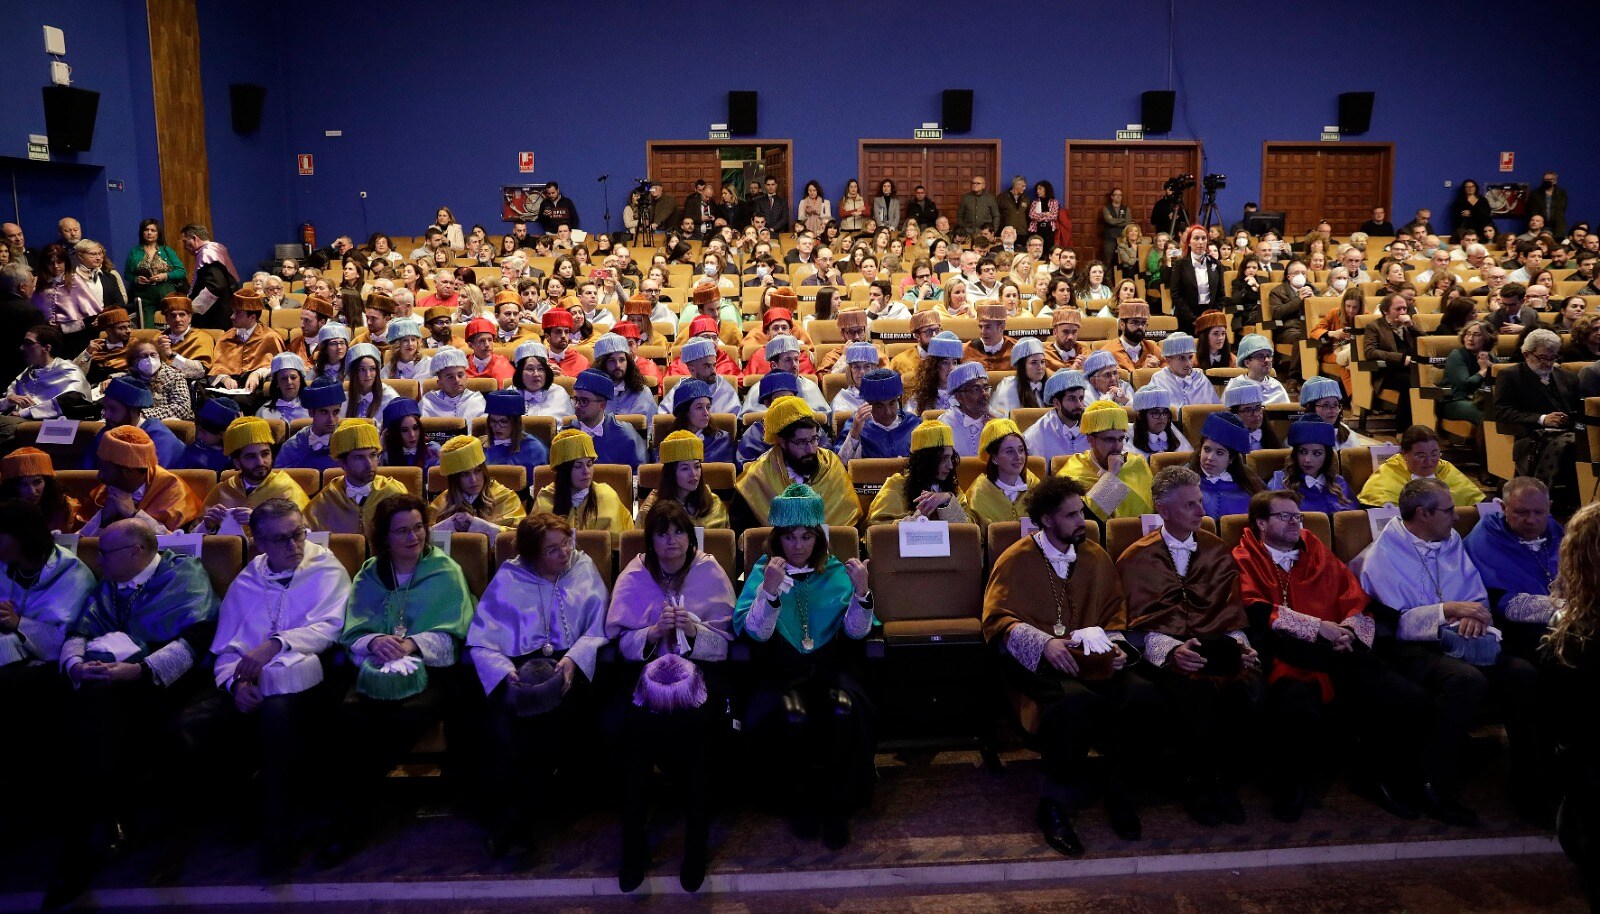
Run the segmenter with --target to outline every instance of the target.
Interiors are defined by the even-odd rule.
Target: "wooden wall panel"
[[[1147,239],[1152,238],[1156,230],[1148,221],[1152,208],[1164,195],[1163,185],[1171,177],[1188,173],[1200,178],[1201,146],[1193,141],[1145,141],[1127,142],[1084,140],[1067,140],[1065,155],[1066,163],[1065,182],[1060,193],[1073,221],[1073,246],[1082,265],[1090,259],[1103,259],[1099,213],[1107,203],[1111,189],[1121,188],[1132,218],[1140,225]],[[1191,217],[1198,217],[1199,187],[1185,193],[1185,204]]]
[[[1322,219],[1328,220],[1336,234],[1349,234],[1369,218],[1373,206],[1391,207],[1392,191],[1393,144],[1270,142],[1263,144],[1261,210],[1287,212],[1287,231],[1299,235],[1312,229]]]
[[[990,194],[996,192],[1000,173],[1001,145],[999,140],[949,140],[918,142],[898,140],[859,140],[858,145],[858,171],[863,195],[871,199],[884,178],[893,179],[903,207],[912,199],[916,184],[923,184],[929,198],[937,205],[940,215],[947,216],[954,228],[961,198],[970,188],[970,180],[975,175],[985,176]]]
[[[199,28],[194,0],[147,0],[156,127],[163,208],[162,218],[169,242],[193,271],[192,259],[179,243],[178,234],[184,224],[196,223],[208,226],[216,237],[225,230],[211,224],[209,197],[209,170],[205,131],[205,115],[201,89]],[[226,245],[226,237],[217,238]]]

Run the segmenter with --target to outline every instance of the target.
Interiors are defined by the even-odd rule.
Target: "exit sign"
[[[922,139],[937,140],[943,138],[943,132],[942,128],[914,128],[914,139]]]
[[[731,132],[727,130],[709,130],[708,140],[727,140],[731,139]]]
[[[1341,141],[1341,133],[1336,130],[1331,131],[1325,131],[1321,132],[1320,138],[1322,142],[1337,142]]]
[[[1144,138],[1142,130],[1118,130],[1116,133],[1116,140],[1121,141],[1140,141]]]

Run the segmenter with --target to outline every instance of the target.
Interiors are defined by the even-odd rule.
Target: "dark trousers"
[[[1036,739],[1044,762],[1044,795],[1075,811],[1087,805],[1096,792],[1088,763],[1089,749],[1100,748],[1107,758],[1106,794],[1125,799],[1137,765],[1153,756],[1153,738],[1166,709],[1156,685],[1128,670],[1115,672],[1110,678],[1098,681],[1027,671],[1007,657],[1000,660],[1008,686],[1030,696],[1041,707]]]
[[[590,682],[580,670],[561,702],[547,713],[524,717],[517,716],[504,696],[509,685],[503,681],[488,698],[485,709],[484,769],[499,805],[489,816],[492,828],[498,830],[533,821],[541,811],[549,806],[554,793],[552,782],[563,761],[573,756],[577,736],[593,717],[593,697]]]
[[[1192,677],[1170,666],[1152,669],[1146,666],[1149,677],[1159,690],[1175,720],[1174,733],[1186,747],[1179,754],[1196,783],[1236,782],[1248,753],[1248,742],[1253,731],[1252,723],[1263,692],[1260,680],[1239,680],[1223,683],[1209,679]]]
[[[707,688],[707,701],[698,708],[666,712],[653,711],[634,705],[632,691],[645,664],[622,664],[617,670],[617,687],[606,703],[606,729],[612,737],[618,774],[622,782],[621,813],[625,826],[644,827],[654,792],[652,773],[658,769],[676,778],[684,791],[684,813],[692,828],[706,828],[715,807],[715,763],[727,746],[727,692],[725,678],[717,664],[699,663]]]
[[[1459,776],[1457,761],[1458,752],[1484,701],[1491,698],[1505,705],[1505,724],[1510,745],[1511,777],[1513,784],[1532,784],[1544,776],[1548,753],[1541,750],[1542,739],[1536,719],[1537,670],[1527,661],[1502,652],[1495,664],[1480,668],[1441,653],[1438,644],[1405,642],[1394,645],[1387,659],[1391,667],[1427,693],[1432,705],[1431,725],[1426,729],[1421,747],[1420,761],[1424,777],[1433,782],[1453,785]]]
[[[422,692],[401,700],[383,700],[366,697],[351,687],[334,713],[339,743],[336,750],[343,780],[352,790],[335,805],[340,829],[346,832],[372,824],[372,796],[384,775],[402,759],[432,727],[443,721],[446,716],[455,668],[430,668],[428,684]]]
[[[62,778],[65,768],[61,739],[69,688],[53,662],[18,662],[0,668],[0,706],[5,708],[7,765],[20,772],[27,772],[31,784],[40,789],[16,791],[8,802],[0,806],[0,828],[14,827],[10,823],[26,822],[51,811],[60,790],[66,786]]]
[[[152,794],[147,784],[155,778],[167,789],[171,782],[162,775],[181,764],[177,727],[180,714],[205,682],[209,668],[200,663],[167,688],[156,684],[147,677],[130,682],[87,681],[71,694],[67,707],[69,733],[66,741],[72,753],[75,789],[68,792],[68,806],[86,828],[114,817],[141,811],[132,807],[106,807],[137,798],[162,806],[173,797]]]
[[[1421,736],[1427,730],[1431,708],[1429,697],[1422,689],[1369,653],[1339,655],[1328,674],[1332,680],[1333,700],[1325,703],[1319,682],[1282,676],[1268,686],[1265,705],[1266,729],[1272,743],[1270,780],[1278,787],[1303,784],[1319,762],[1346,744],[1340,735],[1352,732],[1356,738],[1356,768],[1365,774],[1407,780],[1416,778]]]

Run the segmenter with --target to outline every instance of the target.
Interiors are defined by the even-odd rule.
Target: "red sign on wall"
[[[298,173],[302,176],[310,176],[314,174],[313,158],[312,154],[300,154],[297,156],[298,162]]]
[[[530,151],[519,152],[519,171],[522,173],[532,173],[534,170],[534,153]]]
[[[1514,152],[1505,151],[1500,153],[1499,162],[1499,171],[1503,173],[1509,173],[1514,171],[1515,156]]]

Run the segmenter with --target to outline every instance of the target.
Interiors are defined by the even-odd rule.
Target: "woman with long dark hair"
[[[687,378],[677,384],[678,388],[674,395],[674,406],[675,430],[690,432],[702,442],[702,458],[705,462],[722,463],[735,463],[735,444],[731,432],[714,428],[712,422],[714,392],[709,385],[694,378]]]
[[[1303,510],[1324,512],[1330,515],[1338,511],[1359,509],[1359,505],[1346,480],[1339,472],[1340,465],[1337,444],[1337,428],[1308,413],[1292,423],[1287,437],[1291,452],[1288,464],[1273,475],[1266,488],[1273,491],[1290,490],[1299,496]]]
[[[381,353],[372,343],[361,343],[350,347],[345,354],[345,368],[347,392],[345,418],[364,418],[377,423],[385,406],[399,395],[380,379]]]
[[[429,509],[435,518],[434,531],[477,532],[496,537],[504,530],[514,527],[526,514],[519,496],[489,475],[481,443],[477,438],[462,435],[449,439],[440,450],[439,466],[446,479],[446,489],[433,502]]]
[[[640,506],[639,513],[644,516],[657,502],[672,501],[681,505],[697,526],[707,529],[725,529],[729,527],[729,518],[725,504],[711,490],[705,481],[703,465],[704,447],[702,440],[692,431],[680,429],[674,431],[663,440],[660,450],[661,474],[658,484]]]
[[[425,440],[421,430],[421,413],[418,401],[400,396],[383,409],[381,428],[382,447],[379,460],[383,466],[414,466],[422,469],[425,480],[428,468],[439,462],[439,450],[436,444]]]
[[[957,468],[960,459],[954,450],[953,428],[942,422],[928,419],[913,429],[908,469],[888,477],[874,499],[869,510],[870,524],[893,523],[910,518],[924,518],[964,524],[968,519],[959,499]]]
[[[1034,187],[1035,198],[1030,202],[1028,213],[1028,233],[1040,236],[1043,241],[1043,250],[1047,256],[1055,244],[1055,227],[1060,214],[1060,202],[1057,200],[1053,186],[1048,180],[1037,181]]]
[[[1245,457],[1249,450],[1248,434],[1238,417],[1230,413],[1215,413],[1208,417],[1202,428],[1200,445],[1189,465],[1200,477],[1206,513],[1219,524],[1223,516],[1231,514],[1247,514],[1251,496],[1265,488],[1255,472],[1248,467]]]
[[[553,513],[564,518],[578,530],[604,530],[610,532],[613,548],[619,542],[621,533],[632,528],[632,519],[616,491],[609,484],[594,480],[594,468],[597,458],[592,439],[587,433],[577,429],[564,429],[555,436],[550,449],[550,463],[554,473],[554,481],[540,488],[535,499],[534,511]]]
[[[1482,233],[1485,226],[1492,227],[1493,223],[1491,210],[1486,200],[1480,195],[1478,182],[1473,179],[1462,179],[1451,206],[1455,234],[1459,236],[1462,232],[1470,230]]]
[[[979,451],[985,462],[984,472],[976,478],[961,496],[962,505],[970,519],[984,529],[992,523],[1020,521],[1027,511],[1027,491],[1040,480],[1027,466],[1029,454],[1027,445],[1018,426],[1011,419],[995,419],[987,423],[980,436]]]
[[[43,515],[51,531],[57,533],[73,533],[81,526],[78,516],[78,502],[66,493],[58,482],[50,455],[34,447],[22,447],[0,459],[0,500],[19,500],[35,506]]]
[[[125,260],[124,271],[130,295],[139,304],[140,328],[155,328],[155,314],[160,310],[162,299],[185,286],[186,273],[181,259],[167,244],[161,222],[152,218],[145,218],[139,223],[138,242],[129,252]]]

